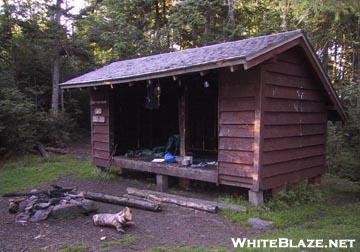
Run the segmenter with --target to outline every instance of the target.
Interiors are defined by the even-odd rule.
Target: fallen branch
[[[141,190],[134,188],[127,188],[127,193],[130,195],[152,200],[159,202],[172,204],[180,206],[194,209],[204,211],[211,213],[216,213],[218,209],[218,208],[215,203],[210,201],[208,202],[202,201],[197,199],[180,196],[152,191],[146,190]]]
[[[44,148],[47,152],[51,152],[53,153],[65,155],[69,153],[66,149],[51,147],[44,147]]]
[[[122,197],[93,192],[83,192],[84,198],[102,202],[107,203],[115,204],[125,206],[156,212],[161,211],[161,205],[153,202],[137,199],[134,199],[126,197]]]
[[[191,208],[208,212],[212,213],[216,213],[218,209],[224,210],[225,209],[230,209],[236,211],[245,212],[247,211],[246,207],[239,205],[219,203],[217,202],[197,199],[180,196],[159,192],[147,190],[141,190],[134,188],[128,187],[126,192],[130,195],[136,196],[142,198],[153,200],[159,202],[173,204],[185,207]]]
[[[49,155],[42,144],[38,144],[37,147],[38,150],[43,158],[48,159],[49,157]]]

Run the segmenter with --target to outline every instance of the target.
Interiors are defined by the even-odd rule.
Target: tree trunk
[[[282,7],[282,23],[281,25],[282,31],[288,31],[288,19],[289,5],[289,1],[287,0],[285,0]]]
[[[228,22],[231,27],[233,27],[235,24],[234,9],[233,4],[233,0],[227,0],[228,10]]]
[[[52,79],[52,93],[51,110],[53,114],[53,115],[57,115],[59,111],[59,90],[60,68],[60,43],[59,39],[56,35],[55,41],[53,51],[54,49],[54,54],[52,64],[53,64]],[[55,27],[60,27],[61,11],[61,6],[62,0],[57,0],[56,3],[56,8],[54,17],[53,22],[54,20]]]
[[[125,206],[156,212],[161,211],[161,209],[160,205],[152,202],[137,199],[133,199],[125,197],[121,197],[99,193],[93,192],[84,192],[84,198],[92,200],[97,201]]]

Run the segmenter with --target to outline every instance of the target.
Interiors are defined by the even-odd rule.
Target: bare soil
[[[117,244],[106,249],[106,251],[144,251],[154,247],[193,246],[206,247],[219,246],[232,247],[230,237],[248,237],[261,231],[229,222],[220,214],[212,214],[185,208],[165,205],[162,212],[157,213],[135,209],[133,209],[133,216],[135,224],[126,229],[126,235],[136,236],[136,244],[130,245]],[[38,249],[45,249],[49,251],[58,251],[61,246],[81,243],[87,246],[87,251],[103,251],[101,244],[108,241],[123,239],[125,236],[116,232],[113,228],[102,228],[93,225],[91,216],[80,216],[67,219],[56,219],[50,218],[45,221],[37,223],[27,223],[23,225],[15,222],[15,216],[8,213],[8,200],[0,197],[0,251],[34,251]],[[76,186],[79,191],[93,191],[117,195],[126,194],[126,188],[130,186],[139,188],[154,189],[154,177],[137,174],[118,178],[112,181],[104,180],[78,180],[71,177],[63,177],[54,182],[62,186]],[[190,196],[209,199],[214,198],[217,192],[216,188],[209,189],[198,186],[195,192],[185,192]],[[110,204],[97,203],[99,213],[114,213],[120,211],[124,207]],[[74,151],[80,155],[87,155],[87,152]],[[105,236],[105,241],[99,239]]]

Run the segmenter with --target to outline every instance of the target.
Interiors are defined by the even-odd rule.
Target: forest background
[[[327,163],[328,172],[354,180],[360,180],[360,2],[356,0],[343,1],[331,0],[186,0],[82,0],[78,1],[62,0],[0,0],[0,158],[5,159],[15,154],[27,152],[39,144],[63,147],[79,135],[77,132],[89,130],[89,101],[87,89],[67,91],[60,90],[58,84],[64,81],[114,61],[246,38],[283,31],[302,29],[310,39],[340,98],[345,106],[349,118],[345,124],[329,122],[328,129]]]

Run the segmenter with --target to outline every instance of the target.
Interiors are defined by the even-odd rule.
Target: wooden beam
[[[187,151],[188,130],[188,100],[188,89],[186,83],[182,89],[182,93],[179,98],[178,105],[178,114],[179,126],[180,146],[180,156],[185,156]]]
[[[167,191],[168,187],[168,176],[166,175],[156,174],[156,182],[157,190],[158,190],[162,192]]]
[[[167,175],[176,177],[192,179],[201,181],[205,181],[215,183],[217,182],[217,171],[214,169],[200,169],[196,168],[184,167],[176,164],[158,163],[154,163],[146,161],[136,160],[118,156],[114,156],[114,163],[116,166],[130,170],[134,170],[152,173]]]

